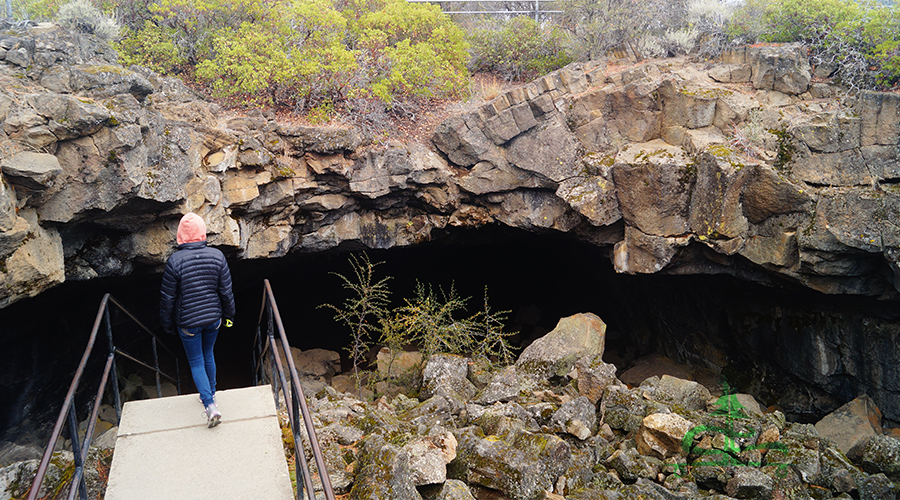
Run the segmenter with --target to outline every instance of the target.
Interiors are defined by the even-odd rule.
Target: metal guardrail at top
[[[407,0],[408,3],[433,3],[442,5],[442,10],[447,14],[482,14],[505,15],[520,15],[524,14],[533,15],[536,22],[540,20],[541,14],[559,14],[564,12],[560,10],[541,10],[541,3],[552,3],[557,0],[525,0],[521,1],[513,0]],[[469,4],[496,3],[513,4],[533,4],[534,8],[529,10],[446,10],[442,4],[454,4],[452,3]]]
[[[114,395],[117,425],[120,420],[122,410],[116,373],[115,356],[120,355],[156,372],[157,397],[161,397],[161,376],[175,382],[180,395],[181,390],[177,356],[161,342],[153,333],[112,297],[107,292],[102,299],[87,345],[66,396],[51,436],[50,441],[43,455],[28,495],[28,500],[35,500],[38,495],[52,456],[62,432],[64,423],[68,425],[75,465],[75,470],[72,476],[68,496],[69,500],[74,499],[77,491],[81,500],[87,500],[87,492],[84,474],[84,462],[90,447],[97,418],[107,383],[111,380]],[[75,395],[84,373],[102,324],[105,324],[105,331],[108,343],[107,359],[93,405],[85,434],[85,442],[81,444],[79,439],[75,400]],[[151,337],[154,362],[153,366],[139,360],[116,347],[113,342],[112,327],[109,315],[109,303],[114,305]],[[176,374],[174,378],[160,371],[157,345],[158,343],[175,358]]]
[[[316,435],[312,420],[299,379],[285,331],[270,283],[266,278],[264,282],[263,299],[254,342],[254,381],[258,386],[269,374],[277,407],[279,390],[283,392],[285,403],[290,399],[290,404],[287,408],[294,442],[295,463],[296,471],[302,475],[302,480],[297,480],[296,499],[302,500],[305,485],[308,500],[315,500],[315,492],[311,474],[305,454],[298,419],[302,418],[306,429],[310,448],[319,474],[321,485],[327,500],[335,500],[333,490]],[[277,326],[279,338],[290,371],[290,395],[287,391],[288,383],[275,339],[275,326]],[[270,358],[272,373],[267,374],[264,362],[267,354]],[[262,333],[263,320],[267,321],[265,339]]]

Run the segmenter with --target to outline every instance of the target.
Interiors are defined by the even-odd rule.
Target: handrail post
[[[263,298],[257,325],[257,340],[259,344],[263,342],[261,333],[264,319],[268,345],[264,347],[260,344],[260,354],[254,357],[256,365],[256,379],[264,382],[268,371],[264,366],[267,349],[271,357],[273,394],[278,405],[278,385],[285,398],[285,406],[290,420],[291,432],[294,438],[294,449],[297,479],[296,493],[297,499],[302,500],[304,496],[310,500],[315,500],[315,487],[309,462],[305,453],[305,445],[308,444],[313,456],[323,492],[327,500],[335,500],[333,489],[316,435],[315,429],[291,352],[290,346],[269,281],[265,278]],[[279,352],[279,346],[284,354],[287,367],[285,367]],[[307,443],[303,442],[303,429],[300,425],[305,426]],[[275,338],[277,330],[278,339],[277,344]]]
[[[74,397],[70,403],[70,408],[68,414],[68,423],[75,465],[75,475],[81,475],[81,479],[77,485],[82,500],[86,500],[87,496],[86,491],[86,486],[83,475],[84,463],[84,458],[81,453],[81,447],[78,435],[78,424]],[[76,488],[74,484],[69,488]]]
[[[121,415],[122,409],[119,386],[118,383],[118,374],[115,361],[115,348],[113,340],[111,323],[109,313],[109,309],[108,306],[104,308],[104,320],[106,328],[105,328],[108,341],[109,351],[109,355],[113,357],[112,366],[112,372],[114,375],[112,378],[113,392],[117,424],[121,423]]]
[[[279,359],[279,354],[274,341],[274,327],[273,312],[270,301],[266,301],[267,334],[267,338],[272,349],[273,362],[271,366],[271,380],[275,380],[278,378],[277,373],[277,366]],[[273,383],[273,394],[276,406],[278,406],[278,390],[277,383]],[[287,407],[287,394],[285,391],[285,404]],[[284,355],[286,356],[290,356],[289,352]],[[289,417],[293,420],[293,416]]]
[[[161,398],[162,397],[160,377],[159,362],[157,346],[157,340],[154,336],[151,340],[153,356],[154,357],[155,379],[156,382],[157,396]]]

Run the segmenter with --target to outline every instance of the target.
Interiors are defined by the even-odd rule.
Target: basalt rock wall
[[[633,274],[727,274],[770,285],[790,281],[829,295],[850,294],[895,301],[900,283],[900,94],[872,92],[846,93],[823,68],[811,68],[801,47],[788,45],[737,49],[713,64],[679,60],[648,61],[622,69],[599,62],[573,64],[451,118],[437,128],[428,144],[395,141],[378,145],[354,127],[309,127],[280,122],[261,110],[238,116],[197,98],[181,81],[117,65],[114,52],[89,39],[45,25],[0,35],[0,308],[66,281],[159,271],[172,251],[175,229],[181,214],[194,210],[207,220],[210,242],[237,259],[262,259],[338,248],[390,248],[426,242],[446,228],[499,224],[536,232],[565,233],[604,249],[617,272]],[[837,333],[811,337],[808,351],[823,359],[797,368],[798,377],[828,386],[830,379],[858,378],[860,387],[882,395],[881,408],[900,421],[900,405],[875,371],[857,366],[898,356],[859,361],[856,353],[840,353]],[[889,323],[876,335],[893,337],[896,327]]]

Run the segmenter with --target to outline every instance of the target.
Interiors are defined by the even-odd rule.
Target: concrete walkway
[[[294,497],[282,446],[281,434],[270,385],[221,391],[216,396],[223,419],[216,428],[207,428],[202,406],[196,394],[129,402],[124,405],[106,492],[105,500],[239,500],[246,499],[289,500]]]

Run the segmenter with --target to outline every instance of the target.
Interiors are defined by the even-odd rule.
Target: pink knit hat
[[[179,224],[176,239],[178,245],[185,243],[205,241],[207,237],[206,232],[206,227],[205,223],[201,217],[194,213],[187,213],[182,218]]]

